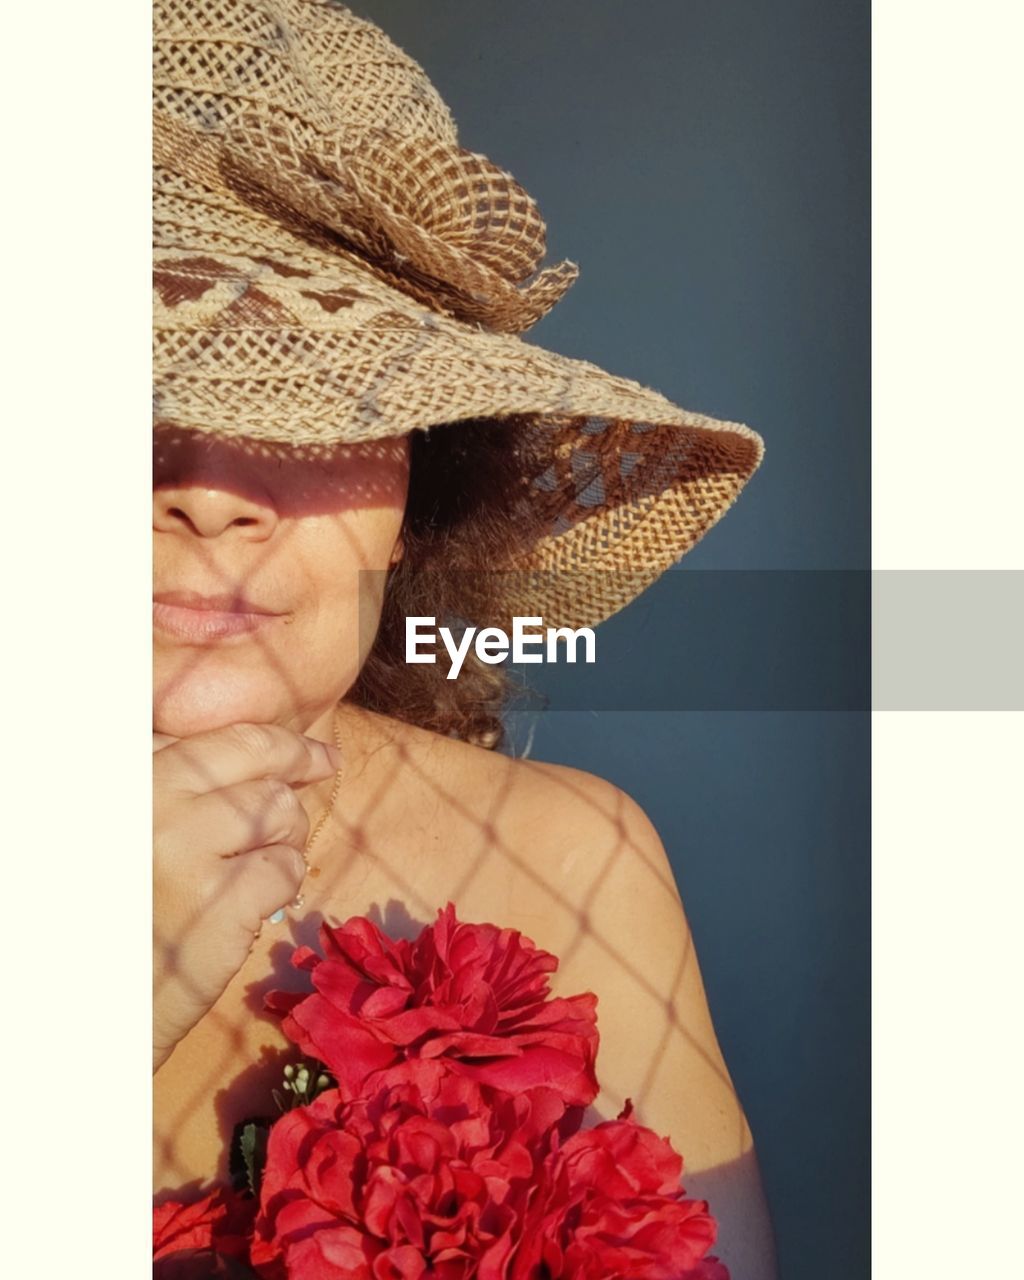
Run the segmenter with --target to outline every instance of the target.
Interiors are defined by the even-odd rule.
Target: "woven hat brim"
[[[532,477],[522,513],[522,541],[513,558],[497,568],[510,572],[506,612],[542,613],[554,625],[592,625],[618,610],[688,551],[722,517],[762,460],[764,442],[750,427],[685,410],[643,385],[512,336],[491,333],[425,308],[350,260],[335,260],[330,277],[221,251],[196,257],[168,247],[155,251],[155,420],[198,433],[298,447],[371,441],[466,420],[485,420],[484,430],[525,423],[548,436],[550,465]]]
[[[371,441],[466,420],[486,420],[488,430],[525,422],[550,438],[550,465],[543,474],[531,476],[521,544],[513,559],[498,568],[520,576],[510,612],[543,612],[553,625],[591,625],[620,609],[700,540],[732,504],[761,461],[764,442],[750,427],[687,411],[638,383],[514,337],[483,331],[425,308],[349,262],[329,278],[281,273],[272,264],[223,253],[197,261],[172,250],[156,251],[156,419],[190,431],[295,447]]]

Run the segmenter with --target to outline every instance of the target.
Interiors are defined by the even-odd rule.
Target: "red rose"
[[[508,1274],[510,1280],[669,1280],[730,1280],[726,1267],[706,1253],[716,1238],[716,1225],[705,1202],[685,1199],[680,1182],[683,1161],[667,1141],[625,1117],[576,1134],[548,1157],[524,1224],[523,1243]]]
[[[255,1200],[243,1198],[227,1188],[219,1188],[200,1200],[190,1204],[167,1202],[153,1209],[153,1261],[181,1252],[206,1249],[228,1257],[247,1259],[251,1234],[257,1206]]]
[[[597,1048],[596,997],[589,993],[566,999],[551,999],[548,977],[559,961],[516,931],[459,922],[450,903],[414,942],[389,940],[371,921],[359,916],[338,927],[323,926],[320,934],[324,957],[302,947],[293,954],[293,964],[310,972],[315,992],[306,996],[276,992],[267,997],[268,1007],[285,1014],[284,1031],[306,1054],[325,1063],[348,1099],[365,1092],[370,1074],[410,1058],[435,1059],[482,1084],[515,1093],[541,1085],[556,1090],[567,1105],[586,1106],[598,1093],[594,1065]]]
[[[520,1237],[522,1213],[539,1165],[550,1150],[565,1105],[553,1091],[541,1088],[512,1097],[495,1096],[475,1082],[436,1063],[420,1061],[402,1067],[403,1082],[388,1084],[372,1097],[348,1101],[335,1089],[279,1119],[270,1136],[251,1260],[263,1277],[294,1276],[307,1280],[413,1280],[428,1273],[446,1280],[501,1280]]]

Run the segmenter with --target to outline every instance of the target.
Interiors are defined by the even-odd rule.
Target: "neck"
[[[387,741],[380,718],[353,704],[343,702],[322,712],[304,732],[308,736],[339,747],[342,755],[341,775],[343,787],[356,781],[363,772],[371,754]],[[333,777],[301,789],[299,797],[310,818],[311,823],[315,822],[329,800],[335,781]]]

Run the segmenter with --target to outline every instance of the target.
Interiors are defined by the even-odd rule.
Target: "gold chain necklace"
[[[310,854],[319,836],[332,814],[340,788],[344,764],[342,763],[336,772],[328,802],[315,823],[302,852],[302,856],[305,866],[305,876],[314,879],[319,876],[321,868],[310,863]],[[337,710],[332,721],[335,743],[340,754],[343,750],[342,739],[338,723]],[[268,922],[274,924],[281,923],[285,917],[285,908],[281,907],[268,918]],[[299,910],[305,905],[305,895],[300,891],[290,905],[293,910]]]

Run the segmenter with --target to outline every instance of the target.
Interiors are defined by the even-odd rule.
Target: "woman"
[[[156,4],[154,622],[155,968],[154,1037],[157,1192],[225,1179],[227,1143],[238,1121],[261,1110],[280,1073],[287,1041],[261,1007],[267,990],[302,983],[286,964],[295,943],[314,944],[319,923],[368,914],[394,935],[411,935],[450,899],[462,917],[516,928],[562,959],[554,991],[599,994],[601,1117],[616,1115],[631,1096],[640,1118],[685,1153],[687,1191],[708,1196],[721,1228],[717,1251],[738,1278],[773,1276],[772,1242],[749,1131],[715,1038],[683,910],[660,839],[638,806],[613,785],[575,770],[498,754],[503,683],[495,668],[471,658],[457,681],[404,659],[404,619],[422,615],[504,624],[513,615],[542,616],[546,625],[592,625],[624,605],[719,519],[760,461],[761,441],[750,429],[689,414],[640,386],[525,344],[517,335],[554,304],[576,275],[567,262],[533,276],[543,254],[543,223],[511,176],[459,147],[451,117],[421,70],[373,27],[337,5],[305,0]]]

